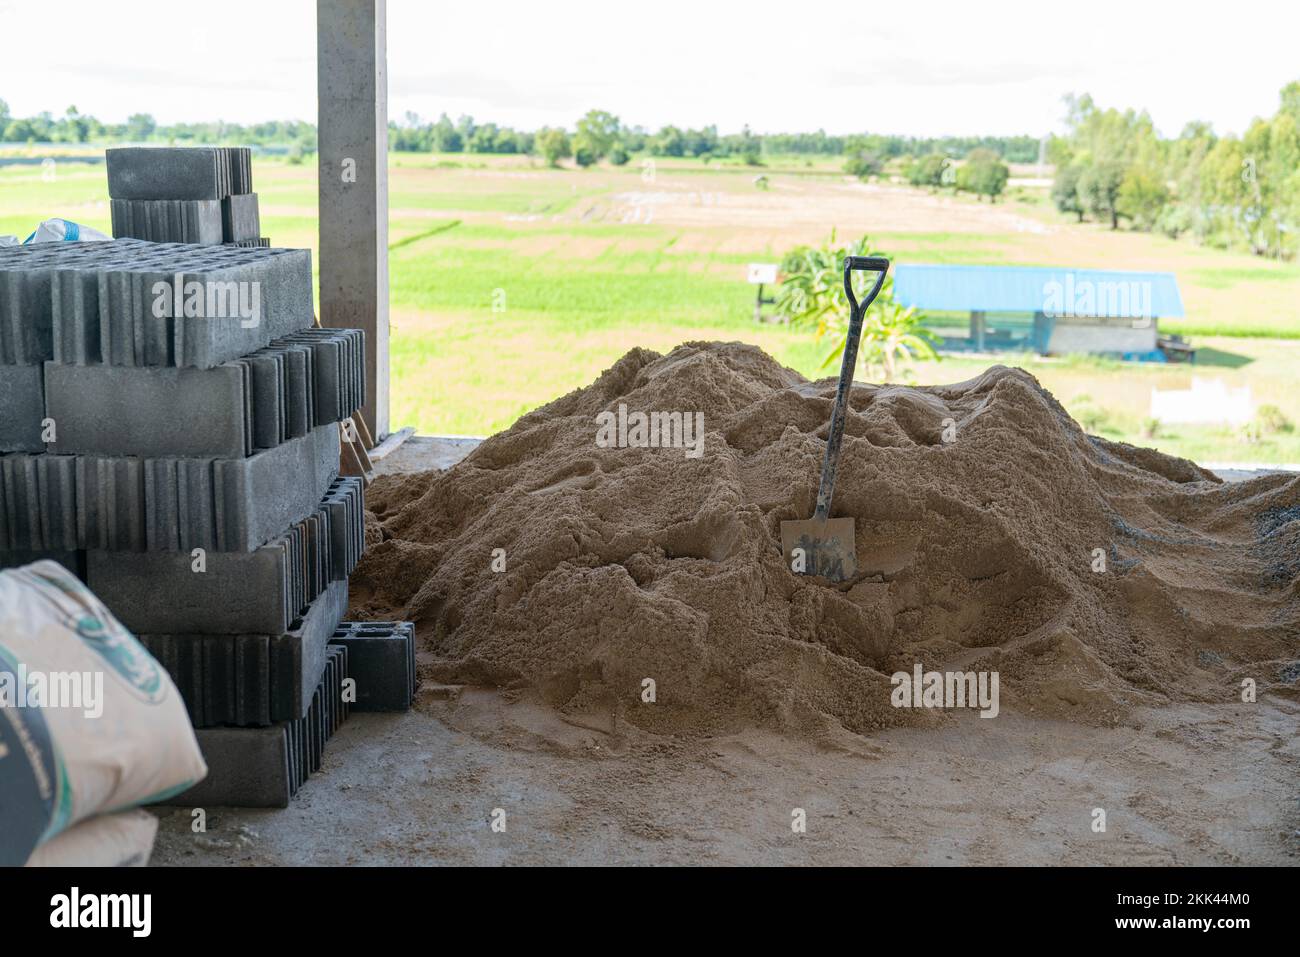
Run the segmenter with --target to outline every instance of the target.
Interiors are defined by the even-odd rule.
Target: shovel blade
[[[855,531],[853,518],[838,518],[821,521],[815,519],[783,521],[781,525],[781,541],[787,567],[797,574],[817,575],[832,581],[843,581],[856,575]]]

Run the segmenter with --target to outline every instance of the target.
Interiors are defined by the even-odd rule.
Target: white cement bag
[[[32,234],[26,239],[24,244],[30,244],[63,241],[73,242],[78,241],[107,241],[112,237],[92,228],[59,218],[53,218],[42,222]]]
[[[83,821],[38,847],[27,862],[27,867],[117,867],[146,866],[151,855],[159,821],[146,811],[134,810]]]
[[[58,563],[44,561],[0,573],[0,865],[22,865],[35,847],[85,819],[164,799],[190,787],[207,773],[183,701],[167,673],[81,582]]]
[[[6,234],[4,235],[0,235],[0,247],[10,246],[19,244],[18,236]]]

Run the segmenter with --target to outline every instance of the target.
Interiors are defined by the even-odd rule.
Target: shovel
[[[844,259],[844,288],[851,307],[850,320],[822,469],[815,511],[812,519],[781,521],[781,543],[787,567],[796,573],[819,576],[838,583],[856,575],[855,529],[853,517],[831,519],[829,516],[850,391],[865,313],[882,288],[889,266],[887,258],[850,256]],[[852,289],[852,274],[854,270],[879,272],[879,276],[860,305]]]

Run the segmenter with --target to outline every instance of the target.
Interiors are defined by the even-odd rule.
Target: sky
[[[1242,132],[1253,117],[1275,112],[1281,86],[1300,77],[1300,2],[1183,3],[1101,0],[1073,3],[984,0],[835,4],[761,0],[553,0],[549,3],[508,0],[388,0],[389,116],[400,122],[409,111],[431,120],[443,112],[527,129],[572,123],[590,107],[608,110],[630,125],[718,126],[720,130],[874,132],[922,136],[1042,134],[1062,130],[1064,94],[1089,92],[1101,106],[1146,108],[1162,133],[1175,136],[1190,119],[1208,120],[1219,133]],[[0,0],[0,95],[14,115],[64,112],[70,104],[109,123],[143,111],[161,121],[315,119],[315,0],[42,0]]]

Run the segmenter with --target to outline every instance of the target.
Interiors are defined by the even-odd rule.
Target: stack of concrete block
[[[157,242],[214,245],[223,243],[246,247],[269,247],[269,240],[261,236],[258,197],[252,189],[251,154],[248,148],[191,147],[183,148],[119,148],[106,151],[113,235],[117,238],[133,238]]]
[[[391,647],[356,646],[361,676],[346,697],[348,643],[333,641],[348,608],[348,579],[365,549],[362,480],[339,476],[340,424],[365,402],[364,337],[359,330],[313,329],[310,255],[308,251],[121,241],[0,247],[0,568],[53,557],[77,573],[154,654],[176,681],[214,769],[196,794],[211,803],[285,803],[320,760],[319,749],[356,697],[388,703],[408,697],[409,674],[393,668]],[[212,288],[225,285],[237,304],[256,288],[257,314],[207,309]]]

